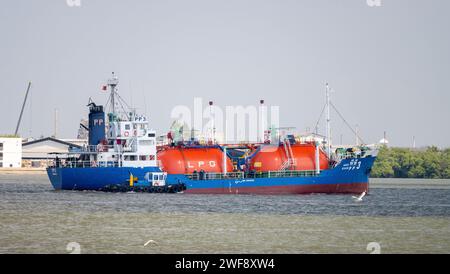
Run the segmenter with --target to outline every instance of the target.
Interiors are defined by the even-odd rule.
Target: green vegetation
[[[422,151],[405,148],[392,148],[382,147],[378,155],[378,158],[372,170],[371,176],[375,178],[422,178],[445,179],[450,178],[450,149],[440,150],[436,147],[429,147]]]
[[[17,138],[21,137],[19,135],[9,134],[0,134],[0,138]]]

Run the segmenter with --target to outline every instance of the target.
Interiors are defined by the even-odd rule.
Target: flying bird
[[[357,201],[362,201],[363,197],[365,197],[366,193],[367,192],[363,192],[360,196],[353,196],[351,197]]]

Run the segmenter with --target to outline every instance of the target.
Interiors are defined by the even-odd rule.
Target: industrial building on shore
[[[59,139],[51,137],[48,137],[35,140],[25,140],[19,137],[0,137],[0,169],[15,169],[24,168],[43,169],[48,166],[49,162],[53,161],[57,153],[67,153],[70,148],[81,148],[87,144],[87,140],[83,139]]]
[[[14,137],[0,137],[0,168],[20,168],[22,165],[22,139]]]

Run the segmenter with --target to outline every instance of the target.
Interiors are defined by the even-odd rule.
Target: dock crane
[[[28,86],[23,103],[20,114],[15,131],[15,134],[13,135],[17,136],[21,121],[24,110],[28,96],[31,86],[31,80],[28,85]]]

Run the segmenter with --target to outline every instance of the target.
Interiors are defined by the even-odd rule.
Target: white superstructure
[[[82,148],[80,152],[83,167],[87,166],[94,167],[158,167],[157,158],[156,131],[149,128],[149,122],[146,116],[136,114],[135,110],[123,106],[127,104],[121,98],[117,92],[118,79],[113,73],[113,78],[108,81],[111,92],[109,101],[111,110],[107,117],[106,133],[104,127],[100,127],[100,131],[94,127],[104,124],[104,116],[103,107],[95,105],[91,100],[88,106],[97,116],[92,119],[92,126],[90,121],[90,126],[89,131],[96,131],[96,137],[100,136],[101,141],[96,145],[92,145]],[[71,153],[77,153],[76,150]]]
[[[132,113],[130,121],[110,121],[107,135],[107,142],[100,144],[96,147],[97,155],[91,155],[91,160],[98,163],[100,166],[104,166],[110,163],[117,163],[118,166],[127,167],[142,167],[157,166],[156,132],[148,128],[148,122],[146,116],[137,116]]]

